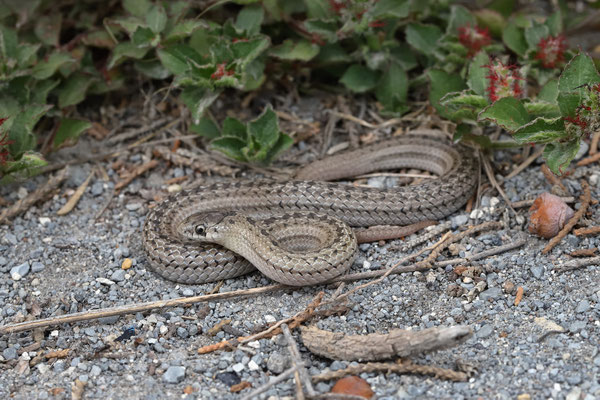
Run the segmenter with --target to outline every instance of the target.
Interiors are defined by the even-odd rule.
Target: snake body
[[[299,286],[313,284],[328,280],[340,274],[351,264],[356,244],[350,246],[347,239],[326,240],[338,233],[338,220],[352,227],[364,227],[380,225],[406,225],[425,220],[444,218],[463,206],[476,190],[479,166],[478,159],[469,148],[455,146],[439,137],[428,137],[421,135],[405,135],[313,163],[298,172],[295,180],[281,182],[265,179],[217,183],[182,191],[162,201],[148,214],[143,230],[143,241],[152,270],[167,279],[188,284],[201,283],[236,277],[255,269],[246,259],[218,244],[206,243],[193,240],[193,228],[204,218],[224,219],[233,227],[221,242],[238,241],[243,236],[242,244],[252,255],[247,257],[256,264],[266,263],[269,270],[263,270],[262,265],[255,265],[268,276],[282,283]],[[387,190],[367,187],[359,187],[323,181],[368,173],[376,169],[418,168],[437,174],[440,178],[427,180],[420,184]],[[323,260],[319,261],[314,249],[304,253],[295,243],[303,237],[314,237],[307,227],[316,227],[324,223],[335,226],[332,231],[319,240],[318,252],[330,245],[330,256],[324,249]],[[281,239],[271,235],[269,230],[279,232]],[[242,230],[243,225],[251,225],[249,230]],[[232,212],[238,213],[243,217],[235,217]]]

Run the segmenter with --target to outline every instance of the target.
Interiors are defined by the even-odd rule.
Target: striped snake
[[[143,230],[143,241],[152,270],[171,281],[194,284],[236,277],[257,268],[269,278],[288,285],[301,286],[326,282],[344,273],[354,261],[357,245],[351,227],[366,227],[382,225],[405,225],[427,220],[444,218],[463,206],[476,190],[479,170],[478,159],[471,149],[452,145],[443,138],[413,133],[326,158],[298,170],[295,180],[285,182],[263,179],[218,183],[182,191],[167,198],[149,212]],[[419,184],[391,189],[360,187],[326,181],[364,174],[377,170],[415,168],[432,172],[439,177]]]

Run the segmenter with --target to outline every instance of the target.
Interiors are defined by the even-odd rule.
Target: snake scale
[[[380,225],[406,225],[425,220],[444,218],[463,206],[476,190],[479,168],[478,159],[471,149],[453,145],[443,138],[414,133],[390,139],[352,151],[325,158],[299,170],[294,181],[280,182],[268,179],[222,182],[182,191],[165,199],[149,212],[143,230],[143,242],[152,269],[158,274],[172,281],[191,284],[203,283],[236,277],[253,270],[253,265],[243,257],[219,244],[204,242],[213,240],[242,253],[267,276],[284,284],[299,286],[315,284],[329,280],[341,274],[351,265],[356,249],[356,242],[349,227],[366,227]],[[327,181],[368,173],[376,170],[418,168],[438,175],[419,184],[391,189],[360,187]]]

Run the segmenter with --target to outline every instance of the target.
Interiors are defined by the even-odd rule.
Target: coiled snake
[[[225,246],[243,255],[270,278],[285,284],[299,286],[322,283],[344,273],[353,261],[356,250],[356,242],[350,227],[364,227],[380,225],[405,225],[425,220],[444,218],[463,206],[476,190],[479,168],[478,159],[471,149],[458,146],[438,137],[411,134],[390,139],[353,151],[329,157],[308,165],[296,174],[296,180],[281,182],[266,179],[218,183],[180,192],[159,203],[148,215],[143,230],[143,241],[152,270],[167,279],[184,283],[202,283],[236,277],[254,269],[251,263]],[[429,171],[439,176],[419,184],[387,190],[367,187],[358,187],[325,181],[363,174],[379,169],[416,168]],[[211,240],[221,244],[204,243]]]

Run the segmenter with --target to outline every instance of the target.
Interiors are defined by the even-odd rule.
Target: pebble
[[[163,374],[162,378],[164,382],[172,384],[179,383],[185,378],[185,371],[186,371],[185,367],[179,366],[169,366],[167,370]]]
[[[102,181],[97,181],[93,184],[92,185],[90,191],[92,195],[92,196],[96,197],[101,196],[104,190],[104,185]]]
[[[468,222],[469,218],[467,215],[459,215],[451,217],[451,222],[453,230],[454,229],[461,226],[465,225]]]
[[[12,279],[16,281],[20,280],[21,279],[28,274],[30,270],[30,266],[29,262],[25,262],[21,264],[12,268],[11,267],[10,274]]]
[[[18,355],[17,349],[13,347],[9,347],[2,351],[2,353],[4,358],[7,360],[17,359]]]
[[[578,313],[584,313],[590,310],[591,306],[588,300],[583,300],[578,303],[578,304],[575,311]]]
[[[45,267],[45,266],[43,263],[39,262],[33,262],[31,265],[31,270],[34,274],[35,273],[42,271]]]
[[[492,325],[491,324],[487,324],[485,325],[484,325],[477,331],[476,336],[481,339],[484,338],[488,337],[492,334],[494,329]]]
[[[279,374],[283,372],[286,368],[288,363],[288,358],[279,353],[274,353],[268,358],[267,363],[267,369],[275,374]]]
[[[531,272],[533,276],[537,279],[541,279],[543,275],[544,271],[544,268],[541,266],[532,266],[530,269]]]
[[[126,271],[122,269],[119,269],[112,272],[110,279],[115,282],[120,282],[125,280],[125,277]]]
[[[502,291],[500,287],[493,287],[484,291],[479,294],[479,298],[482,300],[496,300],[502,296]]]
[[[106,278],[100,277],[95,279],[97,280],[96,281],[101,284],[109,286],[115,284],[115,282]]]

